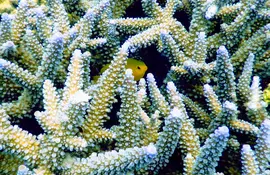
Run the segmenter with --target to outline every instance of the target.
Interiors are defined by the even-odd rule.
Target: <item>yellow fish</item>
[[[134,78],[135,81],[139,81],[143,76],[144,78],[145,72],[146,72],[148,68],[144,62],[142,61],[131,58],[128,58],[127,61],[126,67],[124,68],[128,69],[132,69],[133,74]],[[100,72],[101,75],[107,68],[108,68],[110,64],[105,64],[107,65],[103,66]],[[93,79],[95,81],[100,77],[98,76],[94,76]]]
[[[268,104],[270,104],[270,84],[268,84],[268,86],[265,90],[264,88],[263,95],[264,101]]]

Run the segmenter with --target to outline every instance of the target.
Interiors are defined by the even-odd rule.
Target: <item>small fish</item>
[[[139,81],[140,79],[144,77],[145,73],[146,72],[148,68],[144,62],[142,61],[131,58],[128,58],[127,61],[126,67],[124,68],[128,69],[132,69],[133,74],[134,78],[135,81]],[[103,66],[100,72],[101,75],[107,68],[108,70],[108,68],[110,64],[105,64],[107,65]],[[95,81],[100,77],[98,76],[94,76],[93,79]]]
[[[268,84],[268,86],[265,90],[264,88],[263,95],[264,101],[268,104],[266,105],[270,104],[270,84]]]

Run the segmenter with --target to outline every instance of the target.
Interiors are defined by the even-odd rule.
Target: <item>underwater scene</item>
[[[270,175],[270,0],[18,0],[0,0],[0,175]]]

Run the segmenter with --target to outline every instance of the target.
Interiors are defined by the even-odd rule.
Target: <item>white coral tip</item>
[[[265,119],[262,124],[264,126],[270,128],[270,120],[269,119]]]
[[[160,36],[163,37],[164,37],[169,34],[168,31],[164,30],[161,30],[160,32]]]
[[[186,159],[190,159],[193,158],[193,157],[191,153],[187,153],[186,158]]]
[[[47,85],[45,86],[51,85],[52,87],[51,83],[52,84],[51,80],[47,79],[44,81],[44,86]]]
[[[70,100],[71,100],[71,102],[75,104],[83,102],[88,102],[88,101],[90,98],[90,96],[89,96],[84,92],[81,90],[78,91],[72,96]]]
[[[217,12],[218,8],[216,5],[211,5],[207,10],[205,16],[206,19],[208,20],[212,18]]]
[[[150,156],[156,156],[157,154],[157,150],[156,146],[152,143],[150,143],[145,149],[145,150],[148,154]]]
[[[174,71],[178,68],[175,66],[171,66],[171,70]]]
[[[206,92],[212,91],[212,87],[208,84],[205,84],[204,87],[204,91],[208,91]]]
[[[43,12],[42,8],[35,8],[34,11],[37,16],[37,17],[41,17],[44,16],[44,12]]]
[[[5,47],[8,48],[14,48],[15,46],[15,45],[12,41],[8,41],[2,45]]]
[[[0,58],[0,69],[1,69],[8,65],[9,63],[9,62],[5,60]]]
[[[129,41],[127,41],[122,45],[121,50],[122,51],[128,53],[128,49],[130,48],[131,44],[131,42]]]
[[[87,148],[87,141],[85,139],[81,139],[81,147],[85,148],[86,146]]]
[[[205,40],[206,35],[205,32],[199,32],[198,37],[200,40]]]
[[[197,69],[195,68],[198,67],[196,62],[195,62],[191,60],[188,60],[184,62],[184,67],[193,69]]]
[[[237,107],[234,103],[227,101],[226,100],[223,106],[225,108],[235,111],[237,110]]]
[[[258,76],[254,76],[253,79],[253,84],[256,84],[254,85],[259,86],[260,78]]]
[[[250,52],[248,57],[254,59],[255,55],[251,52]]]
[[[69,31],[69,34],[72,36],[76,35],[78,33],[78,29],[74,27],[75,28],[71,28]]]
[[[81,50],[77,49],[73,52],[73,56],[76,57],[81,57],[82,55],[82,54]]]
[[[172,117],[180,117],[181,113],[181,111],[176,107],[175,107],[170,111],[172,112],[170,112]]]
[[[18,174],[24,174],[28,172],[30,170],[24,165],[20,165],[18,168]]]
[[[95,15],[92,9],[90,9],[86,12],[85,17],[88,18],[92,19]]]
[[[31,30],[30,29],[26,29],[26,34],[28,35],[32,35],[33,34]]]
[[[228,137],[229,135],[229,131],[228,127],[224,126],[220,127],[219,128],[215,130],[215,135],[219,136],[223,136]]]
[[[5,13],[3,13],[1,17],[3,21],[5,20],[9,20],[10,18],[9,14]]]
[[[102,38],[101,40],[100,38],[100,44],[103,44],[107,42],[107,39],[106,38]]]
[[[242,151],[245,153],[247,153],[251,151],[251,149],[250,145],[246,144],[245,143],[242,147]]]
[[[64,38],[62,34],[59,32],[55,33],[51,38],[51,41],[56,42],[63,42],[63,38]]]
[[[28,4],[27,0],[21,0],[19,3],[19,7],[24,8],[25,8],[29,5]]]
[[[167,85],[168,90],[176,91],[176,88],[173,82],[168,82]]]
[[[139,80],[139,84],[145,84],[145,80],[146,79],[142,78]]]
[[[148,73],[147,76],[147,80],[151,82],[154,82],[155,81],[154,77],[152,73]]]
[[[132,69],[128,69],[125,71],[125,75],[129,77],[132,76]]]
[[[226,46],[220,46],[217,52],[217,54],[221,55],[228,54],[228,52],[226,48],[224,47]]]
[[[34,116],[38,118],[39,118],[43,115],[42,114],[40,111],[36,111],[35,113],[34,111]]]

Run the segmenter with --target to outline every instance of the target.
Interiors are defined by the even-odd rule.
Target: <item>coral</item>
[[[189,0],[71,0],[44,0],[40,1],[20,0],[17,5],[13,0],[0,2],[0,140],[0,174],[34,175],[73,174],[167,174],[201,175],[244,174],[269,174],[270,140],[269,91],[270,38],[270,1],[264,0]],[[147,75],[138,82],[131,69],[125,68],[129,58],[135,58],[147,68]],[[165,63],[159,64],[161,59],[165,59]],[[93,77],[99,77],[95,82]]]

